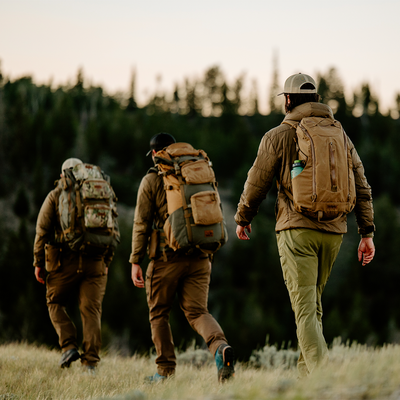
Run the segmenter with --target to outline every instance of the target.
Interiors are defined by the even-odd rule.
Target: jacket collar
[[[314,102],[305,103],[300,105],[296,107],[290,112],[286,115],[282,123],[299,122],[302,118],[307,117],[328,117],[334,119],[333,113],[331,109],[328,105],[321,103]]]

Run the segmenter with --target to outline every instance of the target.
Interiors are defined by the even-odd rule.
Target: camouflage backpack
[[[202,150],[196,150],[188,143],[175,143],[156,153],[155,162],[160,174],[163,178],[167,201],[167,217],[164,227],[167,245],[174,250],[197,248],[206,253],[211,254],[216,252],[228,239],[214,172],[207,154]]]
[[[59,197],[58,211],[63,235],[63,241],[67,243],[72,250],[77,251],[83,251],[88,245],[92,253],[97,252],[100,254],[104,254],[108,248],[116,248],[120,241],[120,235],[117,220],[117,212],[116,205],[117,199],[111,186],[109,177],[103,173],[99,167],[94,165],[81,163],[70,169],[64,170],[62,180],[62,190]]]
[[[298,123],[284,122],[296,129],[296,138],[298,154],[298,159],[302,164],[304,168],[298,175],[292,177],[292,191],[287,194],[292,200],[296,210],[312,218],[316,218],[321,222],[329,222],[339,218],[353,210],[356,202],[356,193],[352,159],[348,143],[348,139],[339,121],[333,119],[329,117],[305,117]]]

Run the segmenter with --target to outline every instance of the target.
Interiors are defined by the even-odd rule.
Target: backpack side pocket
[[[222,222],[223,220],[223,216],[220,204],[218,193],[214,191],[203,191],[195,194],[191,196],[191,201],[194,223],[197,225],[210,225]]]

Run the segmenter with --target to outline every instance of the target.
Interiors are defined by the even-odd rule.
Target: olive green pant
[[[343,235],[322,232],[309,229],[292,229],[283,231],[277,234],[278,247],[284,279],[289,293],[291,303],[295,316],[299,346],[301,351],[298,363],[299,376],[305,376],[312,372],[316,366],[328,360],[328,348],[323,334],[322,321],[323,312],[321,298],[324,289],[341,246]]]
[[[179,304],[192,328],[203,337],[210,351],[214,355],[219,345],[227,342],[224,334],[219,324],[208,311],[207,304],[211,270],[211,266],[207,256],[182,256],[175,254],[166,262],[161,259],[151,261],[146,272],[146,289],[153,343],[154,343],[157,355],[156,361],[158,374],[168,376],[174,373],[176,365],[176,361],[173,338],[169,322],[169,316],[174,299],[178,296]]]
[[[105,265],[102,257],[88,257],[82,256],[81,268],[79,268],[79,254],[70,251],[62,252],[61,263],[59,269],[50,272],[47,278],[47,304],[51,321],[58,335],[60,346],[63,352],[73,348],[78,349],[76,327],[66,312],[66,305],[78,297],[82,322],[83,336],[81,362],[85,365],[96,365],[100,359],[99,354],[101,343],[101,324],[102,302],[105,293],[107,278],[105,271]]]

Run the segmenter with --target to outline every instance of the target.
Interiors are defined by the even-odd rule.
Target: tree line
[[[245,75],[229,84],[219,66],[212,66],[198,79],[185,79],[170,93],[156,92],[144,106],[138,107],[135,95],[135,77],[133,73],[129,96],[108,95],[101,87],[86,85],[83,73],[79,72],[74,85],[54,87],[36,84],[30,76],[12,80],[0,74],[0,241],[0,264],[2,280],[0,295],[0,341],[23,340],[57,346],[57,338],[49,319],[45,302],[45,290],[33,277],[32,254],[36,220],[41,204],[59,176],[61,164],[67,157],[77,157],[86,162],[98,165],[109,175],[118,199],[122,240],[110,268],[108,286],[103,305],[103,340],[105,348],[114,348],[126,354],[147,352],[152,347],[145,292],[134,287],[131,281],[129,259],[134,206],[140,181],[153,162],[145,156],[151,136],[161,131],[169,132],[179,141],[189,142],[196,148],[203,148],[212,160],[218,181],[228,227],[229,241],[215,257],[209,300],[210,311],[218,320],[241,359],[247,359],[255,348],[264,345],[267,335],[270,342],[296,344],[294,320],[281,272],[274,231],[275,219],[274,213],[275,189],[267,196],[253,224],[251,240],[245,243],[236,239],[233,217],[248,170],[254,161],[259,143],[264,133],[281,122],[284,116],[281,104],[276,96],[279,86],[276,70],[270,92],[268,116],[260,114],[256,82],[244,93]],[[337,337],[372,344],[400,341],[400,293],[397,288],[400,272],[395,255],[399,230],[400,166],[397,153],[400,137],[400,95],[394,99],[392,113],[381,114],[378,100],[372,93],[368,84],[362,84],[349,101],[336,69],[318,75],[317,82],[323,102],[329,104],[355,145],[363,161],[373,192],[377,231],[375,239],[377,253],[373,262],[363,268],[358,262],[356,251],[359,239],[354,216],[349,216],[349,228],[324,296],[324,332],[328,342]],[[184,347],[195,339],[200,346],[203,340],[190,329],[177,305],[170,316],[176,347]],[[72,304],[70,313],[78,315],[77,305]]]

